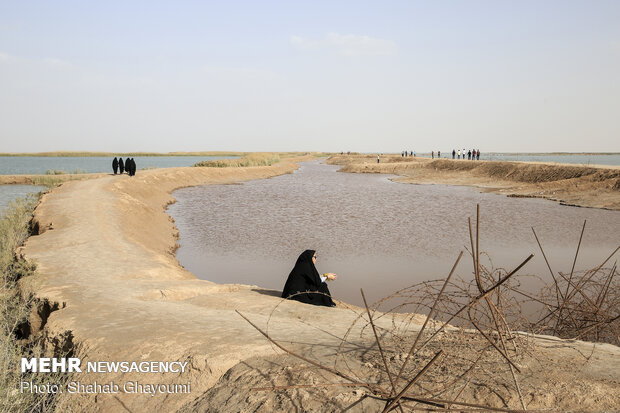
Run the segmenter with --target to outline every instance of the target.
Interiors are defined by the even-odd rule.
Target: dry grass
[[[276,153],[251,153],[241,158],[235,159],[227,159],[208,161],[202,161],[193,165],[196,167],[240,167],[263,166],[269,166],[280,161],[280,155]]]
[[[53,169],[55,170],[48,170],[46,171],[46,175],[56,175],[75,174],[87,174],[88,172],[84,170],[80,169],[76,169],[72,172],[68,172],[63,170],[57,170]]]
[[[58,401],[53,393],[34,393],[27,391],[20,391],[21,382],[31,382],[35,385],[50,383],[61,383],[67,378],[58,374],[40,375],[42,374],[21,373],[20,362],[21,357],[41,357],[45,353],[40,341],[29,336],[29,317],[33,307],[37,305],[33,297],[22,293],[19,288],[19,280],[33,275],[37,269],[33,263],[15,255],[16,248],[21,245],[30,234],[29,223],[32,217],[32,212],[38,200],[37,196],[31,195],[24,199],[18,199],[10,203],[9,207],[4,210],[0,223],[0,352],[1,356],[0,381],[0,412],[54,412]]]
[[[64,182],[76,180],[81,180],[87,178],[90,174],[63,174],[61,175],[33,175],[28,178],[30,184],[35,185],[45,186],[51,188],[59,185]]]

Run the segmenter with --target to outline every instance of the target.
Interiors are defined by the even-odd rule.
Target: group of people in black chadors
[[[136,164],[133,158],[127,158],[124,162],[122,158],[123,157],[119,158],[115,157],[112,163],[113,171],[115,175],[118,173],[122,174],[126,171],[129,176],[134,176],[136,171]]]

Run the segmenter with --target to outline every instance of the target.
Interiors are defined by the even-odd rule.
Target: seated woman
[[[286,282],[281,297],[294,299],[309,304],[327,306],[335,306],[328,288],[325,281],[330,280],[335,280],[338,276],[333,273],[326,273],[320,276],[315,266],[317,257],[315,250],[306,250],[299,256],[295,265],[290,273]]]

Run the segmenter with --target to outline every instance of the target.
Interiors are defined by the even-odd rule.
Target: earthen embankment
[[[481,188],[485,191],[499,193],[509,196],[543,198],[553,200],[566,205],[620,210],[620,168],[613,166],[591,166],[532,162],[478,161],[443,159],[432,159],[416,157],[383,156],[380,163],[376,162],[376,156],[362,155],[338,155],[330,157],[328,163],[342,165],[341,172],[366,173],[383,173],[401,175],[396,181],[419,184],[439,184],[472,186]]]

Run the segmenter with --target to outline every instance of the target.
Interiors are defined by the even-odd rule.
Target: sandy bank
[[[35,331],[43,324],[48,351],[59,353],[75,345],[83,360],[140,361],[188,361],[190,368],[182,375],[149,375],[113,374],[79,375],[82,382],[109,381],[124,382],[133,378],[152,383],[191,383],[191,394],[167,395],[87,395],[78,399],[84,411],[119,411],[121,402],[132,411],[172,411],[198,397],[211,386],[230,368],[246,358],[273,354],[270,344],[233,311],[238,308],[263,326],[270,312],[280,300],[276,294],[250,286],[220,285],[198,279],[179,265],[174,255],[177,230],[164,208],[174,200],[170,194],[174,189],[193,185],[233,183],[290,173],[297,169],[297,158],[266,167],[230,168],[176,168],[142,171],[135,176],[107,176],[96,179],[68,182],[44,195],[35,212],[34,223],[40,234],[29,238],[20,252],[38,264],[37,277],[23,280],[22,288],[33,292],[43,303],[30,320]],[[355,314],[342,313],[336,321],[332,319],[333,310],[286,302],[282,307],[287,316],[274,315],[280,332],[307,344],[329,344],[330,337],[298,326],[299,321],[318,322],[330,316],[329,324],[344,330]]]
[[[155,384],[191,383],[191,393],[153,396],[146,394],[92,394],[66,396],[82,411],[171,411],[279,411],[299,407],[294,395],[275,400],[282,394],[251,394],[247,389],[259,383],[270,384],[276,374],[278,380],[320,380],[316,378],[292,375],[285,365],[291,361],[275,355],[272,346],[233,310],[240,310],[263,328],[271,314],[271,332],[291,348],[322,361],[330,360],[357,313],[344,308],[318,308],[294,302],[284,302],[271,313],[280,301],[277,293],[243,285],[220,285],[197,279],[179,265],[174,255],[177,230],[164,208],[173,200],[171,192],[180,187],[208,184],[223,184],[266,178],[294,171],[300,158],[288,159],[269,167],[229,168],[176,168],[141,171],[135,176],[110,176],[66,183],[43,196],[33,219],[40,235],[30,237],[20,252],[38,264],[37,276],[23,280],[22,287],[36,295],[44,303],[31,318],[33,328],[41,327],[50,352],[58,353],[71,348],[85,361],[181,361],[189,363],[184,374],[81,374],[74,378],[85,383],[114,381],[120,383],[132,380]],[[539,346],[552,350],[539,352],[524,368],[529,378],[540,369],[539,358],[554,360],[544,366],[563,365],[569,373],[558,381],[560,389],[577,395],[592,394],[605,400],[591,398],[587,405],[608,407],[620,402],[615,391],[620,381],[620,349],[609,345],[595,346],[578,342],[565,345],[555,340]],[[544,385],[546,376],[526,386],[533,391],[528,397],[536,406],[555,406],[557,401],[541,397],[550,390]],[[353,329],[344,349],[367,352],[369,330]],[[325,396],[334,397],[334,406],[344,406],[356,397],[352,389],[332,389]],[[322,411],[324,399],[312,398],[303,410]],[[586,363],[580,358],[580,371],[570,371],[577,353],[592,354]],[[392,320],[381,320],[378,327],[388,328]],[[362,361],[350,368],[363,371]],[[588,384],[577,392],[574,387],[581,383]],[[414,322],[410,327],[410,333],[417,329]]]
[[[396,181],[419,184],[439,184],[475,186],[487,191],[511,196],[545,198],[569,205],[620,210],[620,168],[613,166],[585,166],[564,164],[529,162],[483,161],[472,161],[462,160],[417,158],[394,156],[383,156],[380,164],[376,162],[376,156],[362,155],[341,156],[337,155],[331,157],[327,163],[342,165],[342,172],[373,173],[384,173],[401,175]]]

